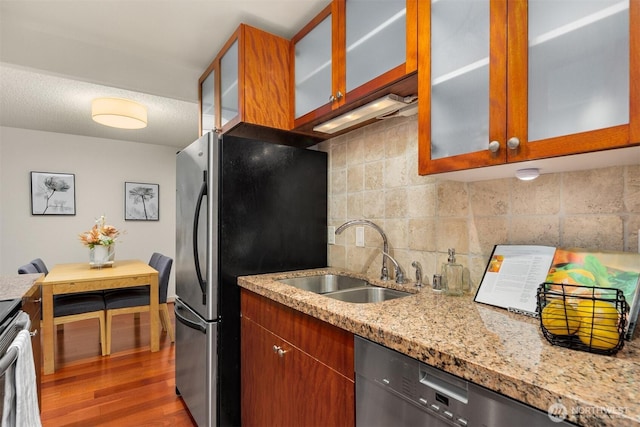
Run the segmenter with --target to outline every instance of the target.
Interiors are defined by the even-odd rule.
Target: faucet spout
[[[388,241],[387,237],[381,227],[374,223],[368,220],[361,219],[359,220],[352,220],[348,221],[341,225],[335,230],[335,234],[338,235],[342,233],[346,228],[357,225],[361,225],[368,226],[376,230],[380,234],[383,241],[383,253],[389,254]],[[382,258],[381,280],[388,280],[389,277],[386,259],[387,258],[384,254]]]

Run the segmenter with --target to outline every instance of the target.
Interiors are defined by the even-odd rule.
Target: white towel
[[[31,343],[31,337],[28,330],[23,330],[19,332],[9,348],[10,349],[15,347],[18,351],[17,361],[7,370],[5,380],[5,405],[2,423],[2,427],[41,427],[41,423],[38,404],[37,391],[37,385]],[[8,411],[7,404],[13,409]],[[15,388],[10,386],[13,381]],[[5,416],[14,414],[15,418],[13,416],[7,417]],[[15,419],[15,424],[13,424],[13,419]]]

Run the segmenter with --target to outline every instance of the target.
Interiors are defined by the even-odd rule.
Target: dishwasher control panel
[[[419,425],[429,427],[452,426],[473,427],[471,426],[511,427],[516,419],[520,425],[537,426],[562,426],[571,424],[550,418],[546,412],[539,410],[438,369],[371,341],[355,336],[356,408],[356,425],[365,427],[394,425],[399,426],[408,426]]]

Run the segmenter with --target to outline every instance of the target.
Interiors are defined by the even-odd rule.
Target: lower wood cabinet
[[[242,306],[241,335],[242,356],[241,361],[242,389],[242,426],[355,426],[353,334],[243,289],[241,302]]]

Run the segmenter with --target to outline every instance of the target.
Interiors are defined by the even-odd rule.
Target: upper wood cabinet
[[[414,95],[417,90],[417,79],[409,83],[399,84],[404,79],[417,71],[417,0],[387,0],[383,2],[375,2],[360,0],[335,0],[292,38],[290,50],[291,84],[291,113],[294,130],[309,131],[318,123],[369,101],[376,97],[393,92],[401,96]]]
[[[633,0],[606,0],[595,2],[520,0],[486,0],[482,1],[420,1],[418,13],[420,24],[418,94],[420,102],[419,115],[419,173],[428,174],[597,151],[640,144],[640,2]]]
[[[199,81],[200,101],[200,132],[204,133],[214,128],[225,134],[241,125],[253,125],[289,131],[290,126],[289,109],[289,41],[245,24],[241,24],[223,47]]]
[[[216,103],[215,78],[218,73],[218,65],[215,60],[208,68],[199,80],[200,119],[199,124],[199,131],[201,136],[208,132],[218,129],[219,123],[216,119]]]

